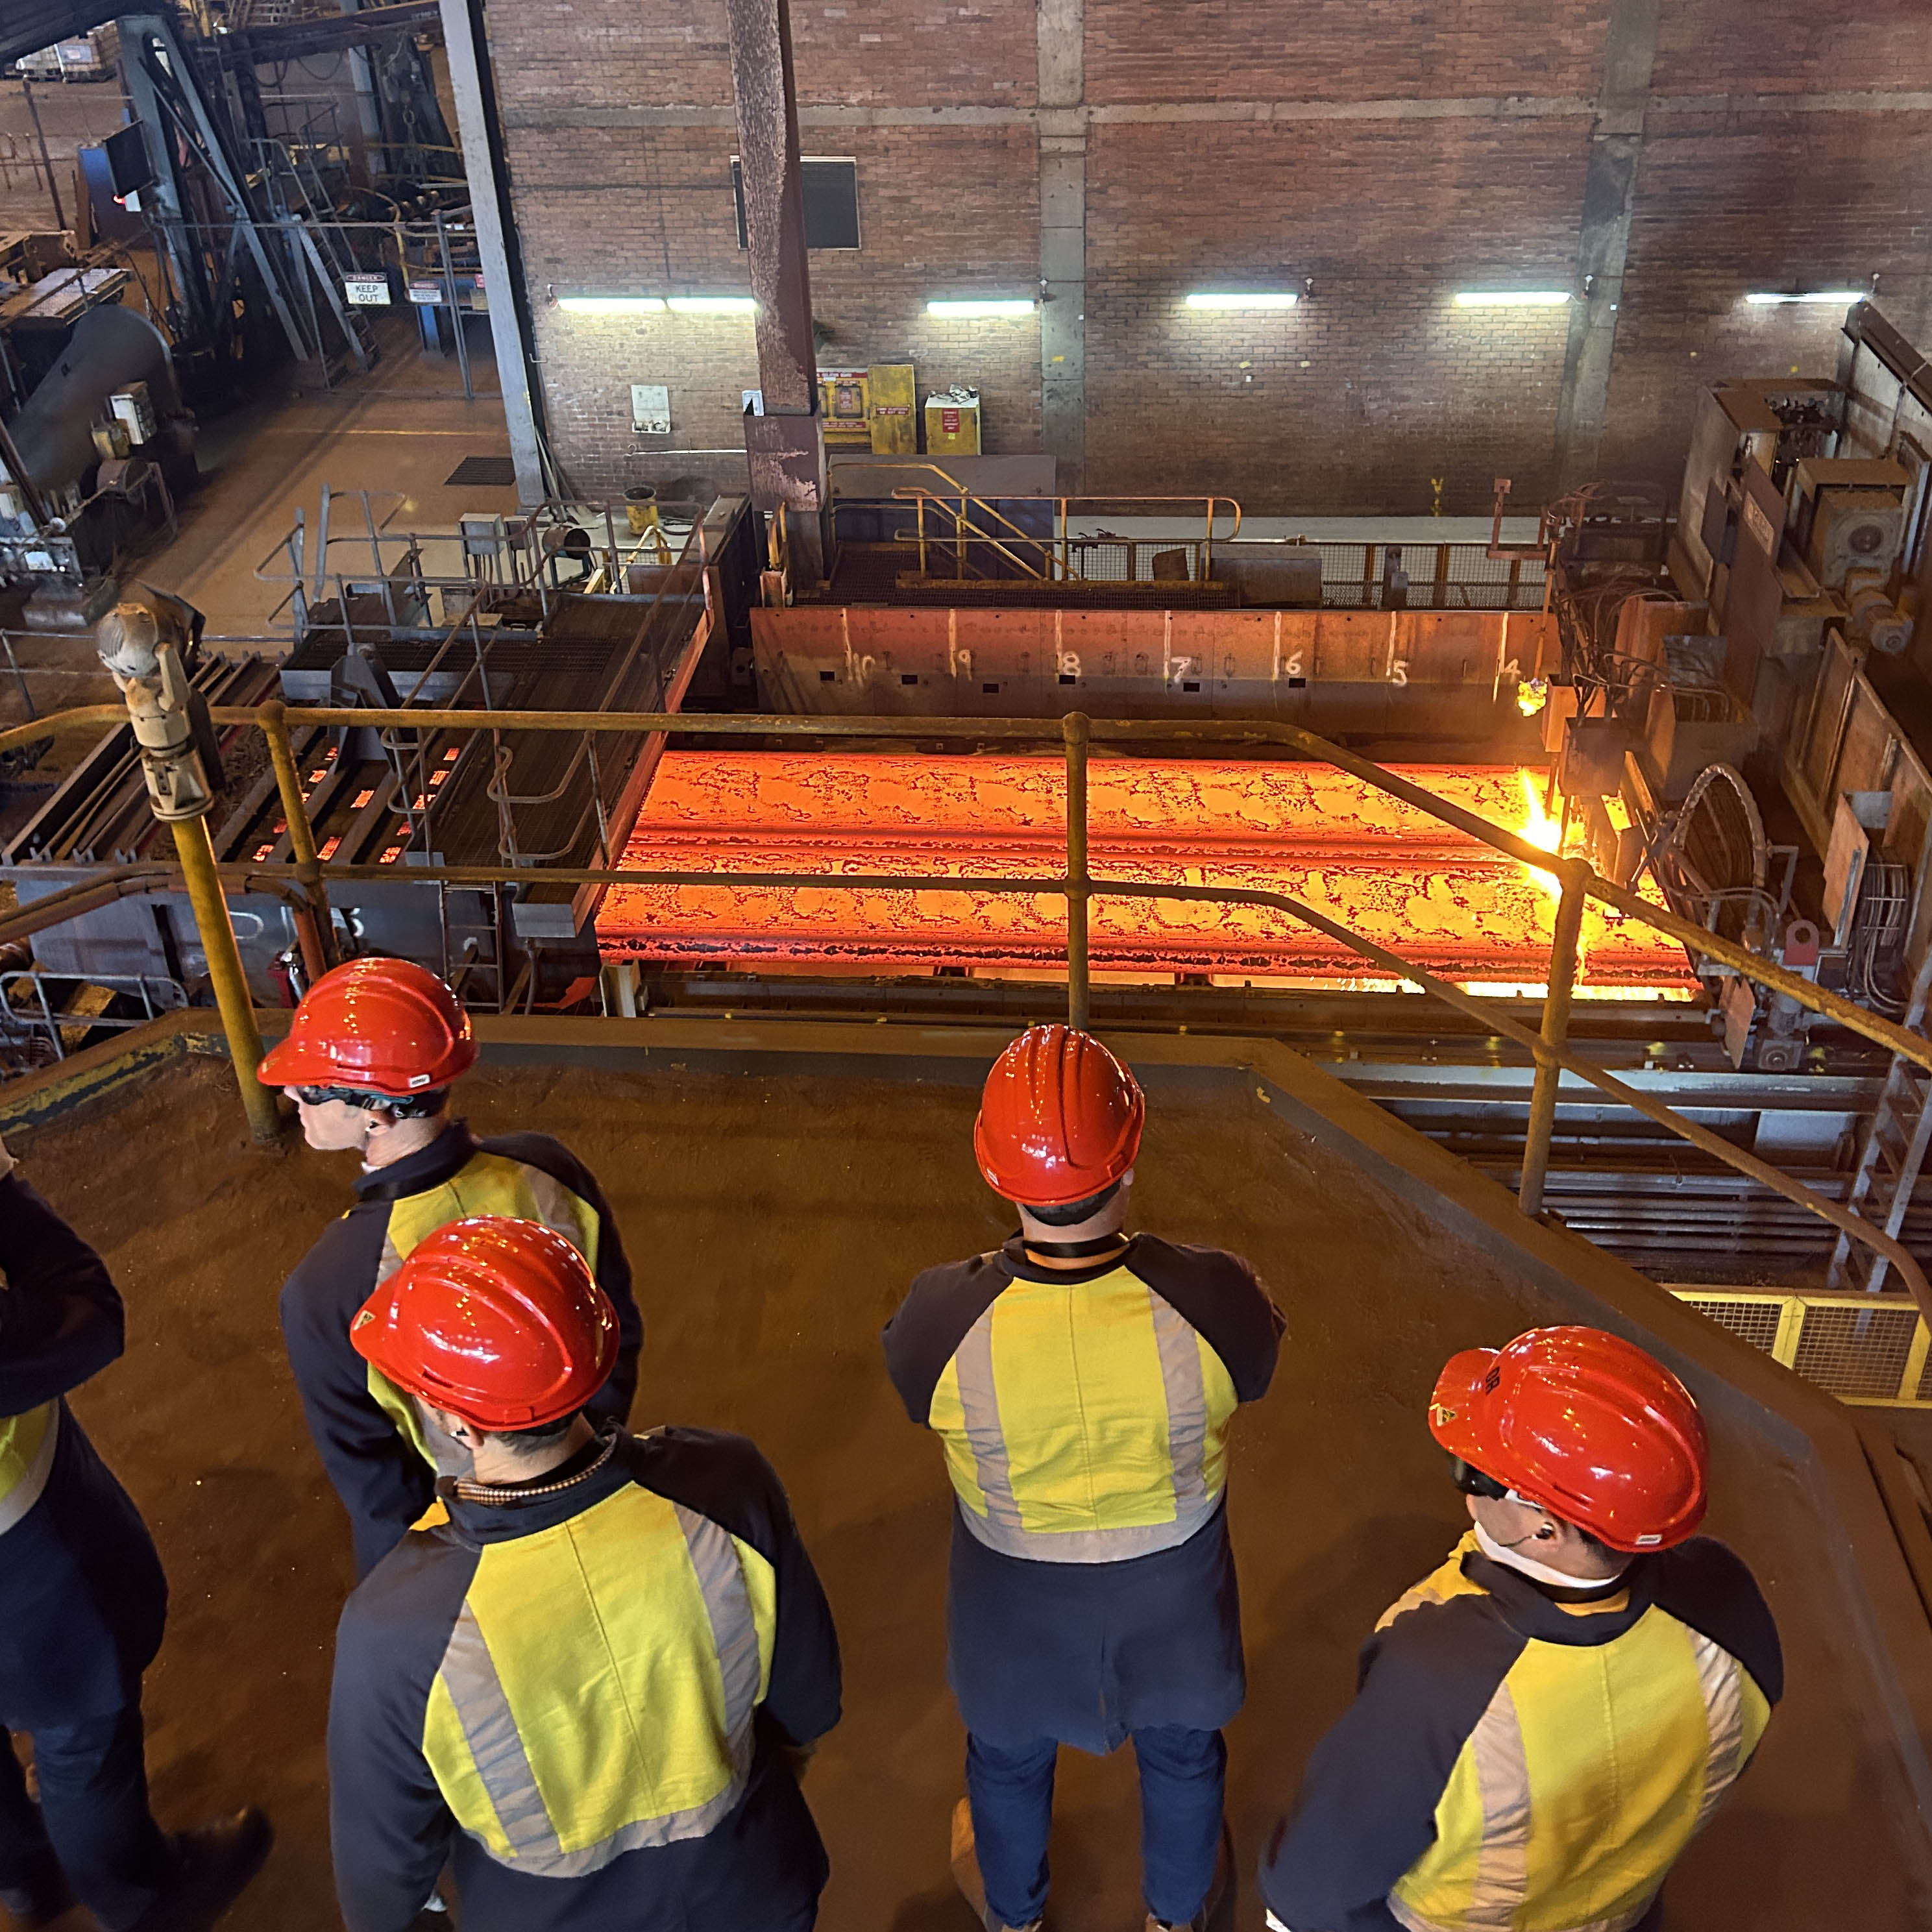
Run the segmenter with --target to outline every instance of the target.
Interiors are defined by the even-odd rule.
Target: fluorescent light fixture
[[[756,300],[750,296],[718,296],[676,297],[668,298],[668,307],[672,312],[682,314],[751,314],[756,312]]]
[[[568,296],[559,298],[557,307],[571,314],[595,315],[621,315],[663,313],[665,303],[659,298],[644,296]]]
[[[1030,315],[1034,312],[1036,304],[1030,298],[930,299],[926,304],[927,314],[938,317],[958,318],[1007,317]]]
[[[1296,305],[1300,298],[1296,292],[1277,291],[1271,292],[1193,292],[1185,297],[1185,305],[1190,309],[1225,310],[1286,309]]]
[[[1566,305],[1572,298],[1569,292],[1556,290],[1526,290],[1484,291],[1459,291],[1454,298],[1455,305],[1462,308],[1501,306],[1518,307],[1553,307]]]
[[[1748,304],[1756,306],[1782,305],[1792,304],[1823,304],[1845,307],[1867,298],[1864,290],[1835,290],[1798,292],[1751,292],[1744,298]]]

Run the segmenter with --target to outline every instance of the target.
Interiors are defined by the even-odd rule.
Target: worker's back
[[[284,1283],[280,1306],[285,1342],[313,1438],[352,1521],[358,1573],[365,1574],[431,1503],[436,1476],[467,1474],[470,1457],[446,1437],[427,1429],[416,1406],[350,1347],[349,1327],[364,1302],[430,1234],[469,1215],[502,1215],[538,1222],[562,1233],[584,1256],[617,1311],[623,1334],[616,1369],[590,1407],[593,1421],[625,1420],[634,1387],[641,1324],[632,1290],[629,1264],[598,1182],[569,1150],[548,1136],[523,1132],[478,1138],[457,1120],[420,1151],[357,1178],[356,1204],[327,1228]]]
[[[1144,1234],[1119,1239],[1108,1252],[1072,1267],[1045,1264],[1018,1238],[997,1252],[922,1274],[886,1334],[889,1366],[910,1413],[940,1434],[966,1526],[980,1543],[1007,1555],[1064,1563],[1119,1561],[1183,1544],[1211,1517],[1226,1490],[1226,1426],[1238,1402],[1264,1390],[1277,1353],[1278,1319],[1246,1262],[1216,1250],[1184,1247]]]
[[[748,1442],[698,1430],[668,1430],[643,1439],[613,1432],[529,1490],[463,1484],[451,1498],[449,1524],[407,1538],[351,1598],[341,1630],[330,1742],[338,1833],[421,1832],[427,1892],[441,1854],[443,1808],[461,1830],[455,1853],[467,1924],[518,1928],[674,1924],[694,1898],[744,1881],[742,1847],[706,1840],[741,1805],[782,1814],[778,1830],[751,1834],[770,1856],[823,1862],[779,1745],[814,1738],[837,1717],[838,1667],[829,1616],[776,1478]],[[362,1897],[346,1881],[344,1906],[351,1925],[388,1923],[394,1868]]]
[[[1635,1560],[1616,1586],[1586,1600],[1564,1601],[1480,1552],[1473,1535],[1386,1614],[1365,1650],[1358,1702],[1318,1747],[1304,1782],[1305,1802],[1270,1852],[1265,1876],[1277,1924],[1357,1928],[1396,1923],[1410,1932],[1623,1932],[1642,1923],[1671,1866],[1750,1758],[1783,1685],[1775,1628],[1748,1570],[1724,1545],[1700,1538]]]

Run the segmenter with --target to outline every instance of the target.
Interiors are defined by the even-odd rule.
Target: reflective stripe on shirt
[[[556,1528],[484,1548],[440,1668],[426,1717],[424,1754],[457,1822],[499,1862],[540,1876],[582,1877],[632,1850],[704,1836],[730,1814],[743,1795],[754,1753],[753,1717],[764,1689],[775,1625],[775,1580],[764,1558],[706,1517],[636,1486],[621,1491]]]
[[[34,1506],[44,1491],[54,1461],[58,1435],[60,1404],[56,1401],[0,1420],[0,1534],[14,1528]]]
[[[1654,1604],[1623,1634],[1594,1646],[1529,1640],[1495,1692],[1452,1768],[1435,1812],[1436,1840],[1388,1895],[1388,1909],[1407,1932],[1627,1932],[1643,1918],[1671,1865],[1737,1776],[1767,1720],[1769,1706],[1736,1658]]]
[[[1232,1382],[1217,1354],[1172,1305],[1123,1267],[1098,1280],[1066,1284],[1016,1280],[973,1324],[940,1379],[928,1420],[947,1442],[950,1466],[967,1527],[978,1540],[999,1552],[1035,1560],[1089,1563],[1124,1560],[1185,1543],[1212,1517],[1225,1487],[1225,1430],[1236,1404]]]

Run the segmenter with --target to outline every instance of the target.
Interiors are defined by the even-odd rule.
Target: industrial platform
[[[1232,1732],[1231,1806],[1249,1925],[1258,1917],[1249,1875],[1309,1746],[1352,1694],[1355,1648],[1386,1601],[1440,1558],[1461,1518],[1422,1414],[1435,1371],[1450,1352],[1550,1319],[1604,1322],[1660,1352],[1704,1401],[1716,1445],[1714,1532],[1733,1543],[1762,1576],[1785,1636],[1790,1688],[1758,1761],[1670,1880],[1667,1926],[1906,1932],[1932,1912],[1932,1780],[1920,1739],[1932,1729],[1932,1625],[1849,1413],[1577,1237],[1525,1221],[1504,1190],[1274,1042],[1114,1035],[1150,1091],[1135,1218],[1180,1239],[1223,1243],[1251,1256],[1287,1312],[1290,1337],[1274,1390],[1236,1424],[1231,1502],[1246,1617],[1251,1697]],[[979,1080],[1005,1036],[992,1029],[664,1018],[623,1022],[482,1018],[486,1061],[460,1097],[478,1129],[538,1128],[568,1141],[604,1181],[635,1268],[647,1331],[635,1424],[676,1418],[754,1434],[786,1480],[841,1623],[848,1669],[847,1717],[815,1761],[806,1786],[832,1853],[827,1932],[967,1932],[945,1862],[964,1741],[944,1682],[943,1585],[950,1496],[937,1447],[908,1424],[884,1372],[876,1336],[914,1271],[1000,1240],[1006,1218],[974,1174],[968,1139]],[[350,1577],[346,1528],[308,1442],[276,1328],[282,1276],[349,1196],[346,1158],[251,1149],[210,1015],[188,1012],[4,1090],[0,1123],[26,1173],[106,1256],[129,1305],[128,1355],[80,1394],[75,1406],[154,1527],[174,1589],[170,1636],[150,1680],[151,1758],[160,1814],[172,1823],[253,1798],[274,1812],[279,1839],[266,1874],[229,1921],[241,1932],[334,1932],[322,1744],[332,1628]],[[1056,1829],[1055,1921],[1062,1932],[1117,1932],[1138,1912],[1131,1762],[1064,1754]]]

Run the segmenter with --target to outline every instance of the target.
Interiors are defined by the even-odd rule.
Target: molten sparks
[[[1528,767],[1519,772],[1526,817],[1518,831],[1526,841],[1554,855],[1561,855],[1562,820],[1550,816],[1545,808],[1540,782],[1541,775]],[[1538,889],[1552,901],[1561,901],[1562,884],[1553,874],[1526,865],[1523,868]]]

